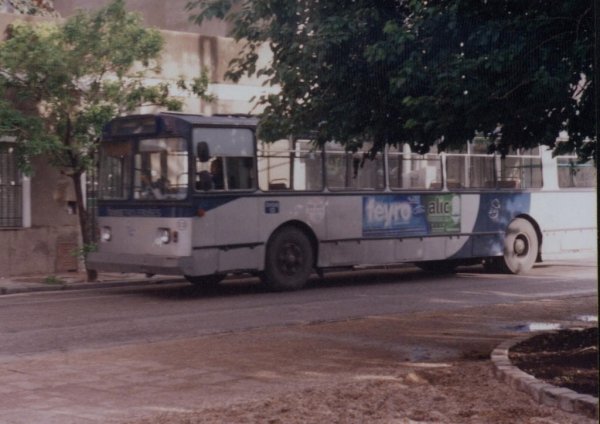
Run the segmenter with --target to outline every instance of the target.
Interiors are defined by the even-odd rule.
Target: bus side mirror
[[[209,161],[210,157],[209,147],[207,142],[203,141],[200,141],[197,145],[197,157],[201,163],[204,163]]]

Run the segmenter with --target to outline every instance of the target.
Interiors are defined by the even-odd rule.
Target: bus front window
[[[181,138],[158,138],[156,139],[144,139],[139,141],[138,149],[134,159],[135,170],[134,175],[134,198],[142,200],[178,200],[186,198],[188,183],[188,153],[185,140]]]

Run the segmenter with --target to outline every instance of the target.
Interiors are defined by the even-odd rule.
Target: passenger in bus
[[[197,190],[208,191],[212,189],[212,178],[210,172],[204,170],[202,171],[201,171],[197,174],[196,187]]]
[[[162,189],[161,185],[164,185],[165,183],[162,178],[156,181],[152,182],[152,177],[150,171],[143,171],[141,174],[141,187],[140,191],[142,198],[149,199],[162,199],[163,197]]]
[[[212,160],[210,164],[210,171],[204,170],[200,171],[197,175],[196,182],[196,189],[204,191],[215,190],[224,190],[224,178],[223,173],[222,158],[219,157]]]
[[[224,182],[223,169],[222,158],[218,157],[212,161],[210,165],[210,172],[212,181],[213,189],[220,190],[224,189]]]

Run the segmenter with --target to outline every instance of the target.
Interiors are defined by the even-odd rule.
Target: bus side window
[[[388,164],[389,182],[391,190],[410,189],[415,189],[438,190],[442,189],[442,173],[440,157],[435,153],[421,155],[411,152],[409,146],[403,145],[401,150],[394,147],[390,148],[388,152]]]
[[[210,174],[212,182],[212,185],[215,190],[221,190],[225,188],[224,182],[223,167],[223,162],[222,158],[218,157],[210,161]]]
[[[362,148],[355,152],[347,152],[343,146],[337,143],[331,142],[326,144],[326,176],[328,188],[334,190],[370,190],[383,189],[385,184],[384,170],[383,165],[383,155],[378,153],[372,158],[370,157],[371,143],[365,143]]]
[[[573,156],[557,157],[559,188],[591,188],[596,187],[597,177],[597,171],[592,161],[581,163],[577,162],[577,157]]]
[[[314,147],[311,141],[307,139],[283,139],[270,143],[259,143],[258,148],[258,168],[259,188],[264,191],[320,191],[323,187],[322,151],[318,148]]]
[[[254,161],[252,157],[225,157],[225,167],[224,171],[226,175],[226,180],[227,184],[225,188],[231,190],[246,190],[254,188]]]

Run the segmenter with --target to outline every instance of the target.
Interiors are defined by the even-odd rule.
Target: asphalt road
[[[443,276],[429,274],[414,268],[368,270],[330,274],[323,279],[313,279],[306,290],[288,293],[271,293],[263,291],[255,279],[229,279],[214,293],[206,293],[186,283],[160,286],[147,286],[4,296],[0,298],[0,362],[41,354],[76,351],[197,337],[203,335],[238,332],[243,330],[345,320],[363,317],[433,311],[445,311],[478,306],[515,303],[529,300],[597,294],[597,265],[595,261],[542,263],[526,276],[486,274],[480,267],[463,268],[457,275]]]

